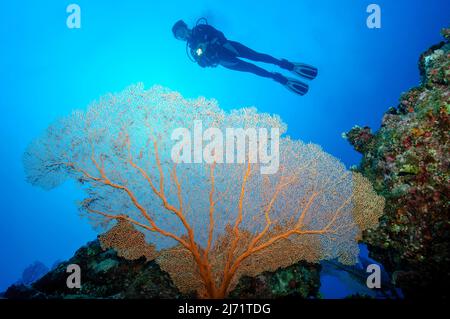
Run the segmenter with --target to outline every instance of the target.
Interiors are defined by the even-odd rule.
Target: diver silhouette
[[[306,94],[309,88],[307,84],[301,81],[288,77],[276,72],[270,72],[258,66],[240,59],[241,58],[276,65],[283,69],[290,71],[294,74],[303,78],[310,80],[314,79],[317,75],[318,71],[315,67],[302,63],[297,63],[291,62],[285,59],[277,59],[267,54],[260,53],[253,50],[238,42],[229,40],[225,37],[223,33],[208,24],[205,18],[202,18],[197,21],[195,28],[190,29],[184,21],[180,20],[173,25],[172,32],[176,39],[186,41],[186,50],[192,61],[203,67],[215,67],[219,65],[232,70],[252,73],[259,76],[272,79],[286,87],[288,89],[300,95]]]

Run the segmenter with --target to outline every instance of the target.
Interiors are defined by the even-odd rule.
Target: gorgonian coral
[[[141,85],[130,87],[121,93],[109,95],[92,104],[86,111],[77,111],[51,125],[43,135],[31,144],[25,154],[24,161],[29,182],[47,188],[55,187],[67,178],[73,178],[82,184],[88,198],[81,202],[81,209],[96,225],[109,227],[111,221],[130,223],[144,231],[148,240],[156,246],[158,263],[168,272],[182,292],[196,291],[200,297],[224,298],[242,275],[252,275],[290,265],[300,260],[314,261],[337,257],[342,263],[354,263],[358,254],[357,242],[360,238],[362,230],[375,226],[384,206],[383,198],[375,194],[370,184],[361,175],[348,171],[340,161],[325,152],[317,145],[309,144],[283,136],[279,142],[279,169],[272,174],[261,174],[262,163],[247,161],[228,163],[217,161],[210,163],[198,162],[189,164],[174,162],[172,133],[178,128],[192,129],[199,120],[204,127],[213,127],[223,131],[229,128],[256,128],[277,129],[283,135],[287,127],[278,117],[259,113],[253,108],[245,108],[226,112],[219,108],[216,101],[203,98],[187,100],[178,93],[160,87],[144,90]],[[249,158],[251,151],[247,148],[244,159]]]

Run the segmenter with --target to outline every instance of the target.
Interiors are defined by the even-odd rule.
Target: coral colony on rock
[[[145,86],[135,75],[116,86],[119,92],[105,94],[82,109],[70,110],[50,124],[47,117],[41,135],[34,135],[20,151],[27,189],[52,191],[57,198],[57,190],[75,184],[81,197],[76,203],[81,219],[75,230],[85,224],[96,231],[73,246],[79,248],[48,268],[50,258],[40,258],[25,269],[21,278],[7,281],[0,303],[15,299],[51,300],[62,299],[172,299],[182,301],[178,314],[195,314],[212,318],[216,310],[209,299],[234,300],[228,304],[222,314],[270,314],[270,301],[345,298],[357,303],[362,299],[433,300],[448,301],[450,282],[450,88],[450,28],[444,28],[442,41],[429,48],[419,58],[420,83],[406,92],[398,92],[399,102],[394,107],[383,106],[377,121],[357,126],[353,117],[337,135],[337,141],[357,157],[358,166],[337,157],[334,149],[322,141],[313,143],[293,129],[296,120],[286,121],[291,114],[280,108],[269,112],[263,107],[228,108],[221,98],[215,99],[195,93],[195,98],[187,98],[193,91],[178,84]],[[321,75],[327,76],[327,67],[319,75],[316,68],[252,51],[238,42],[228,41],[222,33],[214,29],[221,39],[210,40],[212,29],[205,23],[196,31],[180,19],[172,31],[177,39],[189,42],[187,49],[197,63],[208,58],[208,43],[197,43],[198,31],[220,51],[214,57],[214,66],[257,74],[264,85],[272,79],[299,93],[295,94],[273,85],[290,98],[279,103],[301,107],[303,102],[320,96]],[[306,94],[299,81],[239,60],[245,53],[257,60],[314,81],[314,90]],[[380,29],[379,6],[372,3],[367,10],[372,12],[367,24],[368,29]],[[71,4],[71,20],[82,14],[79,5]],[[249,299],[265,299],[269,303],[240,303]],[[81,29],[81,23],[68,23],[69,29]],[[325,127],[328,122],[322,118],[317,123]],[[413,54],[419,55],[433,41]],[[0,234],[9,232],[3,227]]]
[[[374,135],[370,128],[357,126],[344,135],[359,153],[363,153],[363,159],[357,170],[370,179],[378,193],[386,197],[386,207],[378,228],[365,232],[364,241],[369,245],[372,256],[384,264],[393,275],[393,282],[403,289],[406,297],[416,298],[431,297],[441,298],[448,295],[448,288],[450,284],[450,250],[449,163],[450,145],[449,141],[450,127],[450,86],[450,29],[444,29],[442,33],[446,40],[432,47],[421,55],[419,64],[422,80],[420,86],[412,89],[401,96],[399,105],[388,110],[383,118],[381,128]]]

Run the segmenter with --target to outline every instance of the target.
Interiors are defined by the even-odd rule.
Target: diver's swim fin
[[[291,78],[287,78],[288,81],[284,84],[283,85],[288,89],[293,92],[302,96],[304,95],[308,92],[309,88],[310,87],[306,84],[298,80]]]
[[[307,79],[312,80],[316,77],[318,73],[318,69],[312,66],[302,63],[293,63],[294,67],[292,71],[295,74]]]

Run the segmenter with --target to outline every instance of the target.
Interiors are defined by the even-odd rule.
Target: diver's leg
[[[282,61],[271,56],[270,55],[257,52],[242,44],[238,42],[234,41],[228,41],[228,42],[225,46],[230,44],[237,54],[237,56],[243,58],[259,62],[261,62],[273,64],[280,66],[282,62]]]
[[[283,84],[284,84],[288,81],[287,78],[278,73],[270,72],[264,69],[253,64],[239,59],[235,57],[230,58],[225,59],[227,60],[223,60],[219,63],[224,67],[233,70],[252,73],[259,76],[272,79]]]
[[[290,78],[286,77],[280,73],[270,72],[253,64],[243,61],[235,57],[231,57],[223,60],[219,63],[224,67],[233,70],[252,73],[259,76],[272,79],[286,87],[288,89],[300,95],[305,95],[308,91],[308,85],[300,81]]]
[[[253,50],[236,41],[228,41],[225,45],[225,47],[229,46],[236,56],[248,59],[255,61],[260,62],[270,63],[278,66],[282,68],[290,71],[297,75],[310,80],[314,79],[318,73],[318,68],[302,63],[294,63],[289,61],[285,59],[277,59],[269,55],[260,53]]]

